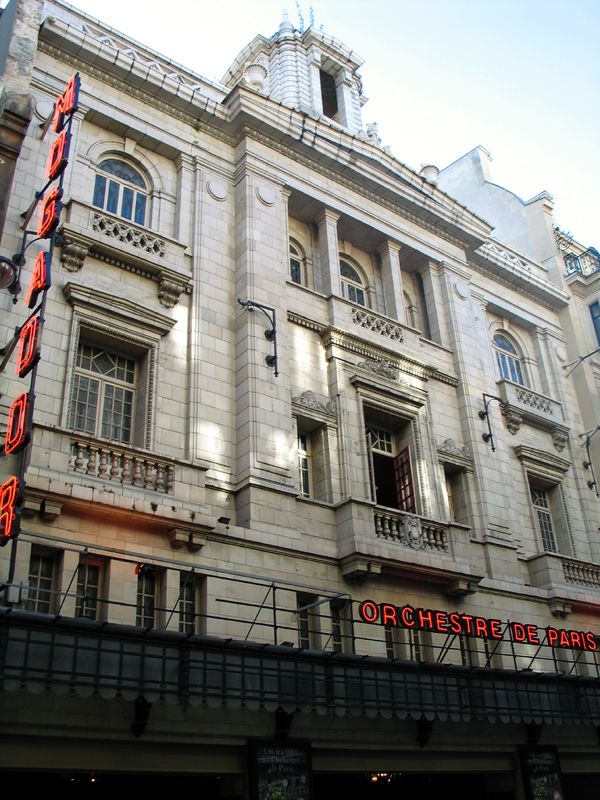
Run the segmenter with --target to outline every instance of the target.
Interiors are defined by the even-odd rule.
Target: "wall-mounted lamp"
[[[600,429],[600,424],[593,429],[584,433],[578,435],[582,438],[585,437],[584,445],[586,449],[586,460],[582,462],[584,470],[590,470],[591,478],[586,481],[589,489],[594,489],[595,491],[596,497],[600,497],[600,492],[599,492],[590,452],[590,444],[593,437]]]
[[[277,347],[276,314],[274,308],[263,305],[252,300],[242,300],[238,298],[238,303],[248,311],[252,312],[257,309],[263,312],[270,322],[271,328],[264,332],[265,337],[268,341],[273,343],[273,354],[265,356],[265,361],[268,366],[274,369],[274,373],[276,377],[278,376]]]
[[[0,257],[0,289],[8,289],[9,291],[13,290],[17,282],[18,272],[17,267],[11,259],[1,256]]]
[[[482,434],[482,438],[485,443],[491,445],[492,451],[495,451],[495,447],[494,442],[490,419],[489,406],[492,400],[498,401],[501,408],[506,407],[506,402],[498,397],[483,393],[484,408],[478,412],[478,415],[481,420],[486,420],[487,422],[488,431]]]

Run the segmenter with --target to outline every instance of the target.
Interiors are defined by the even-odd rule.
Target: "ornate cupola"
[[[363,61],[355,52],[331,36],[311,26],[304,32],[294,29],[285,12],[277,33],[268,39],[258,34],[240,53],[222,79],[222,83],[231,89],[241,82],[277,101],[315,117],[326,117],[352,133],[359,133],[362,127],[361,108],[367,99],[362,93],[362,84],[357,72]]]

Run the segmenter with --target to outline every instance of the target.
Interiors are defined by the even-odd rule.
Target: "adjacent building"
[[[551,199],[545,192],[527,203],[491,184],[481,147],[441,172],[429,166],[418,175],[383,147],[375,127],[362,124],[363,90],[357,53],[322,30],[297,31],[286,18],[272,37],[256,36],[218,83],[209,81],[58,0],[30,2],[28,35],[35,44],[26,93],[32,111],[8,195],[0,254],[8,258],[22,247],[24,216],[45,180],[53,102],[76,72],[81,80],[47,300],[29,448],[0,460],[3,480],[26,458],[20,533],[3,548],[0,665],[5,736],[0,761],[4,776],[33,787],[87,783],[191,788],[208,798],[320,798],[335,792],[368,797],[460,791],[461,797],[512,800],[543,788],[570,798],[596,798],[600,779],[600,538],[593,431],[599,423],[596,355],[580,359],[598,347],[598,255],[553,228]],[[31,313],[13,288],[0,292],[2,342],[8,341]],[[2,432],[25,381],[15,376],[13,356],[2,373]],[[14,41],[10,28],[23,3],[14,0],[0,18],[0,43]],[[42,243],[30,236],[20,282],[26,287]]]

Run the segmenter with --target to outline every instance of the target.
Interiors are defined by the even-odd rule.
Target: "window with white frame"
[[[290,240],[289,247],[289,259],[290,277],[291,281],[299,285],[306,286],[306,262],[305,257],[299,246]]]
[[[31,554],[29,565],[27,599],[25,603],[25,610],[40,613],[54,613],[58,606],[57,602],[59,562],[60,554],[56,552],[44,551],[38,551],[34,549]]]
[[[298,476],[299,492],[299,496],[304,497],[311,497],[311,480],[310,457],[310,438],[308,433],[300,431],[299,430],[297,440]]]
[[[105,570],[105,563],[101,559],[82,557],[77,573],[77,588],[76,609],[75,613],[76,617],[98,620],[102,617],[103,594]]]
[[[539,486],[531,485],[530,490],[532,504],[536,515],[539,530],[542,541],[544,551],[549,552],[557,552],[558,550],[555,529],[555,524],[553,518],[549,492],[547,488],[543,488]]]
[[[352,303],[363,306],[367,306],[366,295],[366,291],[363,279],[357,269],[344,259],[340,258],[341,295]]]
[[[354,644],[351,619],[352,603],[349,598],[334,598],[329,602],[331,626],[331,645],[334,652],[339,653],[354,653]]]
[[[136,612],[136,625],[139,627],[150,628],[154,628],[158,626],[159,609],[160,573],[149,564],[139,565],[137,579]]]
[[[127,162],[116,158],[109,158],[100,162],[95,180],[92,204],[96,207],[133,222],[141,226],[146,225],[148,189],[145,179],[139,171]]]
[[[327,502],[331,501],[330,467],[328,439],[328,426],[321,421],[303,416],[296,418],[297,432],[297,446],[296,451],[298,483],[298,496]]]
[[[193,571],[180,573],[179,616],[179,631],[189,635],[198,634],[204,632],[204,627],[202,614],[203,600],[204,580],[203,576],[196,575]]]
[[[297,609],[298,639],[298,647],[305,649],[319,649],[320,643],[319,596],[302,592],[296,594]]]
[[[522,361],[522,357],[514,342],[505,333],[496,333],[493,338],[493,344],[496,357],[497,366],[500,377],[517,384],[526,385]]]
[[[367,446],[374,499],[378,505],[401,510],[416,514],[416,498],[413,479],[410,445],[412,431],[410,421],[398,420],[398,427],[394,430],[387,430],[371,424],[367,418]]]
[[[135,414],[136,382],[138,366],[135,359],[92,343],[88,344],[81,340],[78,347],[75,372],[73,380],[69,420],[68,424],[71,429],[93,436],[112,440],[127,444],[132,444]]]

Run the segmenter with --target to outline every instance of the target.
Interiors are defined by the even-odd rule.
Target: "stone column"
[[[194,159],[188,155],[183,153],[179,153],[176,163],[177,175],[177,204],[175,218],[175,222],[174,237],[183,243],[189,244],[191,236],[191,226],[193,199],[194,173]]]
[[[425,268],[421,272],[423,284],[425,306],[429,325],[429,334],[431,339],[440,344],[447,344],[448,340],[447,324],[442,296],[440,281],[440,272],[442,268],[442,264],[434,261],[429,261]]]
[[[337,230],[337,225],[340,215],[330,209],[324,208],[319,214],[315,220],[318,226],[319,234],[319,248],[320,254],[322,290],[326,296],[334,295],[339,296],[340,292],[339,240]]]
[[[401,245],[391,240],[386,240],[380,247],[378,251],[381,258],[381,268],[386,315],[403,323],[407,322],[405,314],[402,280],[399,258],[399,253],[401,249]]]

